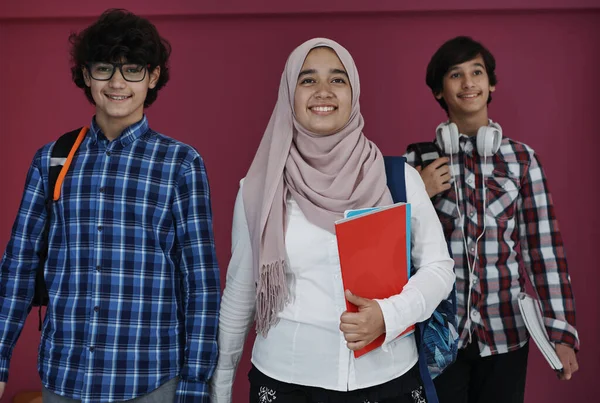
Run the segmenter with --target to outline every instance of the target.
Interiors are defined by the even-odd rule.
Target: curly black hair
[[[432,57],[427,67],[426,76],[426,84],[432,91],[434,95],[440,94],[443,90],[443,81],[444,77],[451,67],[466,62],[475,58],[479,55],[482,56],[488,76],[490,85],[494,87],[497,83],[497,78],[495,72],[496,64],[495,59],[491,52],[480,43],[467,36],[459,36],[445,42],[435,53]],[[443,98],[435,99],[448,114],[448,106]],[[493,98],[490,92],[487,102],[489,104]]]
[[[153,71],[156,67],[160,67],[160,74],[157,84],[153,89],[149,89],[144,104],[145,108],[149,106],[156,100],[159,90],[166,85],[169,79],[168,59],[171,53],[171,47],[168,41],[160,36],[155,26],[146,19],[122,9],[108,9],[101,15],[97,21],[79,33],[73,33],[68,37],[71,44],[71,66],[72,80],[78,87],[83,89],[87,98],[91,103],[95,104],[89,87],[85,85],[83,67],[92,62],[120,62],[124,60],[130,62],[149,66],[148,70]]]

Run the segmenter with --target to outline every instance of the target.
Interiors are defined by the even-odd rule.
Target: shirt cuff
[[[10,359],[4,358],[5,357],[0,357],[0,382],[7,382],[8,380],[8,371],[10,363]]]
[[[386,299],[374,299],[379,305],[381,309],[383,315],[385,328],[385,339],[381,347],[383,351],[388,352],[389,350],[387,345],[396,338],[407,328],[397,322],[401,322],[398,319],[401,315],[394,306],[390,300]]]
[[[179,382],[175,398],[175,403],[209,403],[209,397],[207,385],[205,382],[196,382],[182,379]]]
[[[576,329],[568,323],[564,321],[558,319],[554,319],[545,317],[544,321],[550,341],[557,343],[568,345],[578,352],[579,348],[579,339],[578,334]]]

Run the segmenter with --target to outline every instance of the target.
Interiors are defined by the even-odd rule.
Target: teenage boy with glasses
[[[72,78],[95,107],[96,113],[64,179],[60,200],[53,202],[49,233],[49,251],[44,271],[49,301],[42,334],[38,366],[43,386],[44,402],[112,402],[116,401],[155,402],[208,402],[207,382],[213,373],[217,355],[216,337],[220,296],[219,274],[214,246],[209,188],[203,160],[194,148],[151,130],[143,109],[151,105],[169,78],[168,62],[170,47],[149,21],[122,10],[107,10],[96,22],[80,33],[71,35]],[[48,217],[45,206],[52,143],[41,148],[36,154],[27,176],[23,198],[7,249],[0,264],[0,398],[4,390],[11,354],[30,308],[41,246],[42,232]]]

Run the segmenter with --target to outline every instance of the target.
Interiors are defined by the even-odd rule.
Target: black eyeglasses
[[[90,75],[94,80],[103,81],[109,81],[113,76],[118,67],[123,79],[130,82],[139,82],[145,79],[147,68],[148,70],[149,65],[144,65],[132,63],[120,63],[98,62],[93,62],[86,65]]]

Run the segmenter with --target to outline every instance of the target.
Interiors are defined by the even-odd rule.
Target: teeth
[[[461,98],[473,98],[478,96],[478,94],[472,94],[468,95],[462,95]]]
[[[126,96],[109,96],[109,98],[116,100],[123,100],[129,98]]]
[[[330,112],[334,110],[335,108],[331,106],[326,106],[328,107],[312,107],[311,109],[318,112]]]

